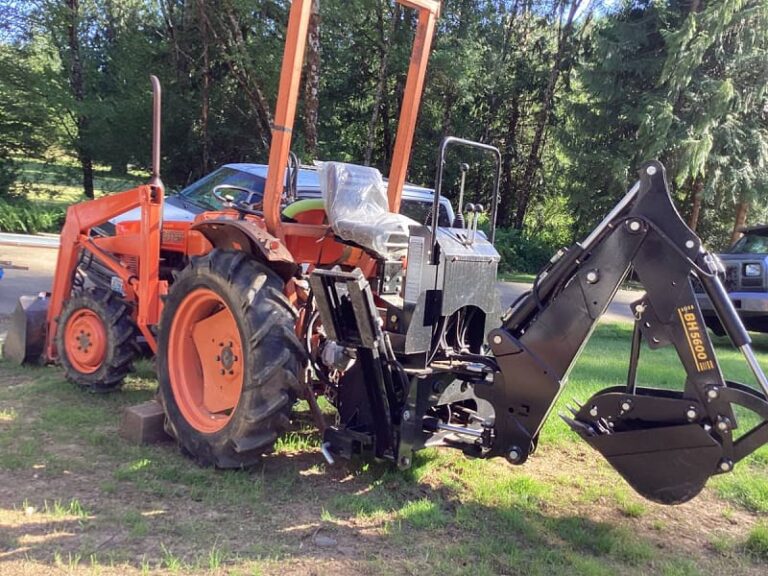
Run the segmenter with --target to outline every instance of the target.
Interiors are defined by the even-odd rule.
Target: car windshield
[[[432,221],[431,215],[432,213],[432,202],[412,199],[404,197],[401,203],[400,213],[422,224],[431,225]],[[438,225],[444,227],[449,227],[453,224],[450,221],[450,216],[444,203],[442,201],[439,206],[439,214]]]
[[[260,195],[251,199],[251,203],[261,202],[263,196],[265,180],[262,176],[255,175],[245,171],[225,166],[218,169],[187,187],[179,193],[180,197],[206,210],[218,210],[222,208],[221,203],[213,196],[213,189],[217,186],[224,184],[244,188]],[[432,201],[425,199],[408,198],[406,194],[402,200],[400,212],[418,222],[431,225]],[[319,197],[320,193],[316,173],[312,171],[300,171],[299,185],[298,198]],[[441,200],[439,214],[439,225],[449,228],[452,224],[446,199]],[[237,201],[245,199],[246,193],[233,190],[225,191]]]
[[[768,254],[768,236],[761,235],[752,233],[748,233],[735,243],[728,251],[729,253],[740,254]]]
[[[250,203],[256,203],[262,200],[264,185],[264,178],[246,172],[226,167],[222,167],[184,189],[179,193],[183,198],[206,209],[217,210],[222,208],[221,203],[213,196],[213,188],[223,184],[240,187],[259,194],[258,198],[253,196]],[[247,193],[234,190],[226,191],[235,201],[245,200]]]

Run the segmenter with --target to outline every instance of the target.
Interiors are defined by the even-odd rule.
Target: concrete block
[[[162,407],[159,402],[154,400],[125,408],[123,414],[119,430],[119,435],[134,444],[149,444],[171,440],[164,428],[165,415]]]

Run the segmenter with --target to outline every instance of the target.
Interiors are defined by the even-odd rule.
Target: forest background
[[[437,147],[444,136],[456,135],[498,146],[503,154],[498,238],[504,270],[533,271],[557,249],[584,235],[627,190],[644,160],[658,158],[666,165],[676,202],[685,220],[714,248],[725,247],[745,224],[765,223],[768,214],[768,0],[445,0],[435,39],[408,179],[428,187],[434,183]],[[178,189],[226,162],[266,162],[289,4],[286,0],[0,0],[0,229],[57,230],[65,203],[111,191],[102,182],[140,178],[150,162],[150,72],[160,77],[164,87],[163,178],[169,188]],[[415,24],[415,12],[389,0],[314,0],[294,148],[304,164],[329,158],[373,165],[388,173]],[[478,200],[488,199],[491,165],[469,157],[468,193]],[[77,194],[61,195],[50,176],[70,175]],[[456,196],[457,160],[449,164],[449,196]]]

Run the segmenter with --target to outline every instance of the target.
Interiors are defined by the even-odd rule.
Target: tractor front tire
[[[113,292],[100,288],[94,288],[74,296],[65,303],[58,321],[55,341],[60,362],[68,379],[83,388],[93,392],[108,392],[120,387],[126,375],[134,369],[132,363],[137,353],[137,329],[131,317],[131,308]]]
[[[166,299],[160,325],[158,357],[159,392],[166,414],[166,428],[177,440],[181,449],[202,465],[223,468],[244,468],[256,464],[264,454],[271,451],[278,436],[288,428],[291,409],[301,390],[298,376],[304,360],[304,349],[295,333],[296,311],[283,293],[283,281],[271,270],[244,252],[215,249],[207,255],[196,258],[178,275]]]

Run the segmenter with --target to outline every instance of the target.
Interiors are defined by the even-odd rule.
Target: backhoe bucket
[[[26,363],[44,363],[44,354],[47,326],[47,315],[49,300],[47,294],[43,293],[37,296],[21,296],[12,316],[11,323],[3,348],[3,358],[9,360],[20,365]]]
[[[698,424],[689,424],[590,436],[585,436],[585,440],[603,455],[611,465],[638,493],[650,500],[663,504],[678,504],[690,500],[702,490],[709,477],[716,473],[722,454],[722,447]]]

